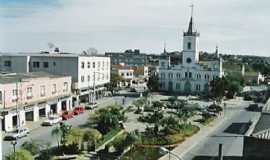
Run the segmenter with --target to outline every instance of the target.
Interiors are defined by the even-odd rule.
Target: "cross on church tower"
[[[191,17],[193,17],[194,8],[194,4],[192,4],[190,5],[191,9]]]

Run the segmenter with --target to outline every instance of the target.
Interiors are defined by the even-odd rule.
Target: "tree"
[[[159,78],[157,74],[155,75],[153,75],[149,77],[147,85],[151,92],[152,91],[158,91],[159,89]]]
[[[96,142],[102,138],[102,135],[98,130],[94,129],[90,129],[92,128],[85,130],[83,136],[83,141],[87,142],[88,143],[88,147],[91,142],[94,146],[95,149],[96,145]]]
[[[96,112],[95,117],[91,118],[90,116],[90,118],[95,121],[95,122],[98,126],[99,131],[104,134],[108,132],[112,129],[117,128],[120,126],[120,121],[124,121],[125,119],[125,112],[122,112],[122,107],[112,106],[110,107],[101,109]]]
[[[50,145],[47,143],[43,143],[45,142],[34,140],[30,140],[32,141],[27,141],[22,144],[21,147],[23,149],[29,151],[32,155],[36,155],[40,153],[43,149],[48,148],[46,147]]]
[[[137,106],[137,112],[139,112],[143,109],[141,108],[144,107],[146,103],[146,98],[141,98],[133,102],[133,104],[136,108]]]
[[[78,153],[80,144],[81,144],[83,137],[83,131],[81,129],[77,128],[72,128],[68,134],[67,133],[66,140],[66,145],[70,146],[71,147],[73,152],[76,153]]]
[[[22,149],[17,150],[16,152],[12,153],[7,156],[6,155],[6,160],[30,160],[34,159],[32,155],[29,151]]]
[[[113,74],[115,73],[111,74],[111,79],[110,83],[106,84],[107,89],[113,94],[116,87],[117,89],[118,86],[118,82],[119,82],[123,81],[123,77],[117,74]]]
[[[58,148],[60,148],[61,138],[62,140],[63,133],[60,126],[57,126],[53,128],[51,132],[51,136],[56,138],[57,142]]]
[[[221,78],[215,79],[212,81],[210,83],[211,88],[210,89],[210,93],[211,97],[212,97],[218,100],[219,101],[224,97],[226,89],[228,84],[227,80],[223,77]]]

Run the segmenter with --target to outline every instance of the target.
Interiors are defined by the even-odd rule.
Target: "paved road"
[[[248,105],[246,104],[242,104],[231,108],[228,108],[225,112],[225,117],[227,118],[221,126],[220,126],[209,136],[202,140],[202,142],[197,145],[192,149],[186,153],[183,157],[184,160],[191,160],[196,157],[201,156],[217,156],[218,152],[218,146],[220,143],[223,144],[223,152],[224,156],[242,156],[243,142],[243,136],[246,131],[247,127],[246,126],[248,122],[256,117],[260,113],[252,112],[248,112],[243,109]]]
[[[57,145],[57,141],[51,135],[51,130],[54,128],[52,127],[41,127],[31,131],[29,136],[19,140],[17,145],[16,148],[19,148],[21,144],[25,142],[25,141],[29,141],[30,139],[35,140],[40,140],[51,143],[51,146],[55,146]],[[83,125],[87,122],[89,115],[90,112],[94,112],[92,111],[88,111],[67,121],[66,122],[71,125],[75,127]],[[120,104],[122,103],[122,97],[115,97],[111,98],[105,98],[104,101],[100,102],[100,107],[104,107],[108,105],[112,104],[116,102]],[[3,144],[3,156],[4,156],[13,151],[13,146],[12,146],[10,141],[3,141],[2,146]],[[125,103],[127,105],[131,103],[134,99],[134,98],[127,97]]]

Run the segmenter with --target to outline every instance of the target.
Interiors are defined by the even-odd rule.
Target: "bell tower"
[[[194,5],[191,5],[191,16],[187,32],[184,32],[183,37],[183,52],[182,63],[184,66],[188,66],[199,62],[198,42],[199,34],[194,28],[193,15],[193,11]]]

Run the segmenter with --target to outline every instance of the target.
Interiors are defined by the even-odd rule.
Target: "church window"
[[[176,73],[178,74],[176,75],[178,80],[182,79],[181,78],[181,74],[180,73]]]
[[[186,61],[187,63],[191,63],[192,62],[191,58],[187,58]]]
[[[201,87],[198,83],[196,86],[196,91],[200,91],[201,89]]]
[[[173,73],[169,73],[169,75],[168,73],[169,79],[173,79]]]
[[[191,50],[191,42],[188,42],[187,45],[188,50]]]
[[[201,75],[199,74],[197,74],[197,80],[200,80],[201,79]]]
[[[180,83],[176,83],[176,89],[179,90],[180,88]]]

